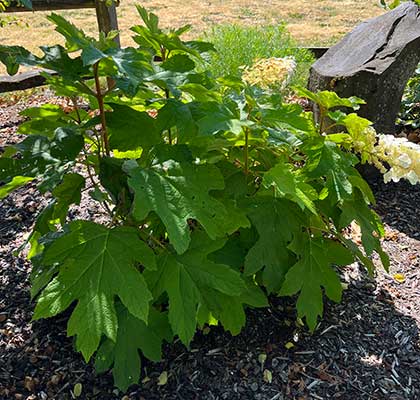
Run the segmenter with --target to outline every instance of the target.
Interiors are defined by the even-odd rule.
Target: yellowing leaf
[[[15,176],[12,181],[0,187],[0,199],[6,197],[9,193],[22,186],[28,182],[34,179],[35,178],[29,177],[19,176]]]
[[[270,383],[271,385],[272,381],[272,372],[270,370],[266,369],[265,369],[263,373],[263,379],[266,383]]]
[[[258,359],[259,363],[263,366],[267,358],[267,355],[264,353],[263,353],[259,355]]]
[[[285,345],[285,348],[288,350],[292,349],[294,346],[295,345],[291,342],[287,342]]]
[[[204,335],[208,335],[210,333],[210,329],[207,325],[203,330],[204,331],[202,331]]]
[[[404,275],[400,273],[398,273],[393,275],[394,280],[401,284],[405,282],[406,279]]]
[[[163,371],[160,375],[158,379],[158,385],[161,386],[166,385],[168,380],[168,375],[167,371]]]
[[[77,383],[74,385],[73,392],[73,393],[76,398],[81,396],[82,392],[82,385],[81,383]]]

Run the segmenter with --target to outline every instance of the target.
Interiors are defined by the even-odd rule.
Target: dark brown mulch
[[[419,337],[420,315],[420,228],[420,188],[403,183],[385,185],[377,180],[371,183],[378,199],[377,210],[386,223],[387,229],[384,245],[391,257],[392,266],[389,273],[379,270],[375,279],[369,279],[355,264],[343,270],[343,279],[348,285],[341,304],[327,303],[324,318],[314,335],[295,325],[293,301],[286,299],[274,299],[270,310],[248,310],[248,322],[242,333],[235,337],[214,326],[207,334],[199,333],[188,350],[179,343],[165,346],[163,361],[157,364],[143,363],[143,385],[131,387],[127,394],[119,393],[113,386],[111,373],[96,376],[91,364],[86,365],[79,354],[74,351],[72,338],[66,338],[66,316],[31,323],[33,304],[30,299],[28,278],[30,263],[13,253],[23,242],[37,214],[45,203],[31,184],[0,202],[0,399],[73,399],[72,391],[76,383],[82,383],[82,399],[183,399],[254,399],[258,400],[307,399],[420,399],[420,354]],[[17,138],[13,124],[0,130],[0,147]],[[73,218],[88,218],[99,213],[99,209],[88,212],[86,203],[74,211]],[[167,384],[158,386],[158,378],[164,370],[168,375]],[[395,273],[402,273],[406,280],[399,284],[393,277]],[[268,356],[262,366],[260,354]],[[285,346],[288,342],[294,345],[288,350]]]

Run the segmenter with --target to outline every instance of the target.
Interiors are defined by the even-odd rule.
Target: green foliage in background
[[[352,112],[363,102],[357,98],[341,99],[333,92],[312,93],[302,89],[299,93],[317,103],[323,114],[342,127],[343,133],[330,133],[325,123],[315,123],[312,113],[303,111],[299,105],[284,103],[280,94],[245,84],[239,77],[215,78],[207,71],[204,59],[215,49],[211,43],[181,40],[188,26],[167,32],[160,30],[157,16],[138,6],[143,23],[133,27],[135,47],[117,48],[113,33],[96,41],[55,13],[48,17],[67,44],[42,48],[42,57],[17,46],[0,46],[0,60],[13,75],[21,65],[42,67],[58,73],[47,78],[55,92],[73,102],[73,110],[65,111],[52,103],[23,111],[28,120],[19,129],[24,141],[6,148],[0,159],[0,194],[2,198],[31,179],[50,202],[38,216],[29,240],[32,265],[32,297],[36,303],[34,319],[53,317],[67,310],[69,316],[67,330],[87,362],[93,357],[99,373],[113,367],[114,382],[122,391],[140,380],[140,354],[153,361],[160,360],[162,343],[177,338],[188,347],[196,331],[210,324],[219,324],[236,336],[245,324],[247,307],[268,307],[268,296],[296,296],[297,315],[314,331],[323,313],[324,296],[338,303],[341,299],[340,267],[358,261],[373,272],[372,256],[377,253],[387,268],[389,262],[379,243],[385,229],[370,206],[375,201],[369,187],[355,168],[359,161],[351,151],[355,140],[370,123]],[[85,197],[100,204],[108,215],[104,221],[70,220],[69,209]],[[344,231],[353,221],[361,227],[361,249]],[[351,113],[331,112],[338,107]]]
[[[288,32],[284,23],[274,26],[249,27],[236,25],[224,25],[216,26],[209,32],[205,34],[204,38],[215,45],[217,52],[210,54],[210,62],[209,69],[216,77],[229,75],[237,77],[241,76],[242,66],[251,66],[257,58],[280,57],[292,56],[296,61],[297,67],[289,86],[298,85],[306,86],[310,65],[314,62],[314,58],[311,52],[305,49],[299,48]]]
[[[393,9],[397,7],[402,3],[406,1],[411,1],[415,3],[420,6],[420,0],[380,0],[380,3],[383,8],[388,9]]]
[[[416,71],[414,76],[410,78],[405,89],[401,104],[401,108],[397,123],[401,125],[408,126],[417,130],[420,126],[420,65]]]

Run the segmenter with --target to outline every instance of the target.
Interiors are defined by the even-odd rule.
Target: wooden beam
[[[43,72],[52,75],[56,75],[52,71],[42,70],[35,70],[22,73],[12,76],[5,75],[0,77],[0,93],[15,91],[23,90],[27,89],[41,86],[45,85],[46,78],[40,74]]]
[[[14,12],[20,12],[43,11],[63,10],[70,9],[78,9],[95,8],[95,0],[32,0],[33,9],[31,10],[27,8],[13,4],[9,7],[6,8],[5,12],[9,13]]]
[[[328,47],[303,47],[303,48],[308,50],[312,52],[313,53],[315,58],[318,59],[322,57],[329,49]]]

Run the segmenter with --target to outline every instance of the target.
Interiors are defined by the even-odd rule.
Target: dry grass
[[[159,0],[143,0],[141,4],[158,15],[163,27],[175,27],[186,24],[194,25],[189,36],[196,36],[214,24],[233,23],[253,25],[275,24],[281,22],[286,22],[290,31],[299,43],[306,44],[327,45],[332,44],[361,21],[370,17],[378,15],[384,11],[378,6],[379,0],[222,0],[173,0],[169,1]],[[39,12],[35,14],[18,14],[21,24],[0,29],[0,44],[22,45],[32,50],[36,49],[40,45],[54,44],[61,41],[59,35],[51,30],[51,26],[45,17],[48,13]],[[122,0],[118,10],[119,21],[123,45],[131,45],[129,27],[139,22],[134,5],[139,1],[131,0]],[[96,18],[93,10],[73,10],[60,12],[87,32],[93,35],[97,34]]]

